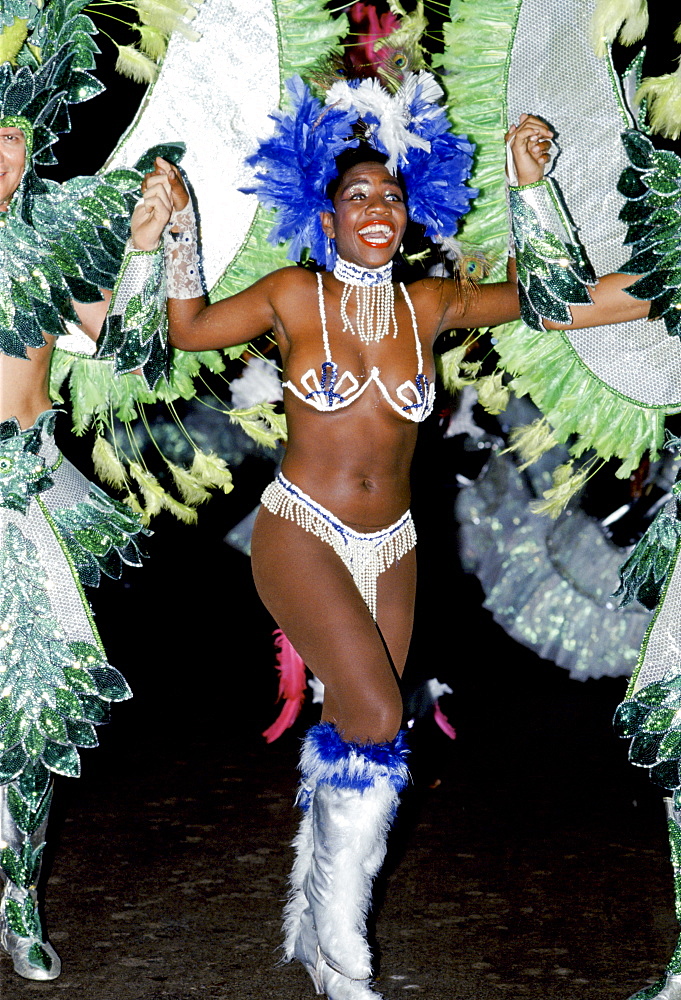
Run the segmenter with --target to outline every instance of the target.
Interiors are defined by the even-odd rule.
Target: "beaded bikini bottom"
[[[416,545],[416,534],[411,514],[408,510],[395,524],[376,532],[360,533],[349,528],[329,511],[281,475],[265,489],[261,499],[263,506],[272,513],[295,522],[306,531],[315,535],[331,546],[352,575],[354,581],[373,618],[376,619],[377,592],[377,582],[379,575],[408,553]]]

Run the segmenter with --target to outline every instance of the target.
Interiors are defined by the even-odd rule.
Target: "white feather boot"
[[[331,1000],[381,1000],[368,986],[372,975],[370,950],[366,938],[366,919],[370,907],[372,884],[385,856],[387,834],[409,774],[404,760],[407,750],[401,733],[391,744],[363,745],[343,741],[332,725],[321,724],[310,729],[304,743],[301,765],[305,793],[299,801],[307,809],[295,842],[297,854],[291,879],[292,890],[285,916],[285,958],[297,958],[305,965],[319,993],[325,992]]]
[[[318,942],[310,908],[304,889],[312,861],[313,843],[311,806],[313,790],[303,782],[299,790],[296,802],[304,811],[298,831],[292,845],[295,852],[295,859],[289,881],[290,887],[289,895],[284,911],[284,957],[283,961],[288,962],[296,958],[304,965],[313,980],[318,993],[323,992],[316,970],[318,959]]]

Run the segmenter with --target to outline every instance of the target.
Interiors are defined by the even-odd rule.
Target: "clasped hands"
[[[150,251],[157,247],[174,210],[179,211],[186,207],[189,196],[179,171],[174,165],[160,157],[156,157],[154,171],[145,175],[142,185],[142,199],[135,208],[131,221],[131,236],[134,246],[140,250]]]
[[[545,165],[550,159],[550,149],[554,131],[542,120],[534,115],[521,114],[518,125],[512,124],[505,136],[505,140],[511,151],[516,173],[518,186],[523,186],[537,182],[543,178]]]

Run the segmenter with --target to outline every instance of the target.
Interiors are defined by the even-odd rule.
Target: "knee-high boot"
[[[660,980],[651,986],[645,987],[634,994],[629,1000],[681,1000],[681,936],[663,976]],[[675,897],[675,907],[677,919],[681,923],[681,812],[676,810],[671,798],[664,799],[667,816],[673,870]]]
[[[35,980],[51,980],[60,975],[61,962],[51,945],[44,939],[38,910],[37,889],[52,791],[51,773],[39,762],[13,782],[0,786],[0,878],[4,884],[4,890],[0,899],[0,945],[12,958],[15,971],[24,978]]]
[[[289,962],[295,958],[303,963],[313,978],[317,959],[317,939],[308,902],[304,888],[310,869],[313,849],[312,808],[313,789],[302,781],[295,803],[302,809],[302,816],[297,834],[292,843],[294,850],[294,862],[289,881],[290,888],[284,912],[283,930],[284,934],[283,950],[284,954],[283,962]]]
[[[312,728],[305,738],[301,762],[306,811],[297,840],[298,851],[292,879],[292,891],[286,913],[286,958],[298,957],[307,968],[319,993],[325,992],[331,1000],[368,1000],[379,996],[370,989],[371,956],[366,937],[366,920],[371,901],[372,883],[385,858],[387,835],[398,804],[399,793],[407,782],[406,749],[402,733],[392,743],[360,745],[342,740],[332,725],[321,724]]]

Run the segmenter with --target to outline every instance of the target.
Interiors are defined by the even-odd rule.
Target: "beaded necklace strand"
[[[392,280],[392,261],[382,267],[374,269],[367,269],[338,257],[334,267],[333,274],[344,286],[341,296],[340,311],[343,324],[343,333],[347,330],[356,335],[366,344],[379,341],[390,334],[391,324],[393,329],[393,339],[397,336],[398,330],[394,307],[394,288]],[[356,293],[356,317],[354,326],[348,315],[347,306],[353,291]]]

